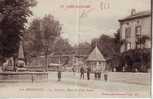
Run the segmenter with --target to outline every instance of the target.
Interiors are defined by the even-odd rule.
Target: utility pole
[[[45,51],[45,70],[47,73],[48,69],[48,44],[46,42]]]
[[[59,64],[61,64],[61,55],[59,55]]]

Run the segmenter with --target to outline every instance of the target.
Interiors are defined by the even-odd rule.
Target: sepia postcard
[[[152,28],[152,19],[151,0],[0,0],[0,98],[151,98],[152,64]]]

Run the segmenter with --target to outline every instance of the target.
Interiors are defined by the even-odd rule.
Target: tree
[[[57,63],[63,64],[63,66],[66,65],[68,65],[70,61],[71,60],[69,56],[70,56],[74,53],[74,49],[73,48],[70,44],[68,40],[69,39],[65,39],[61,37],[59,37],[56,41],[53,47],[53,55],[52,53],[53,57],[57,57],[55,59],[59,58],[57,59],[59,60],[53,61]]]
[[[41,43],[42,38],[42,34],[40,28],[41,19],[37,18],[39,19],[35,19],[31,22],[29,27],[27,31],[26,29],[26,33],[24,35],[24,43],[26,55],[30,56],[34,56],[41,55],[41,54],[43,47],[44,47],[42,41]]]
[[[65,55],[70,54],[68,55],[73,54],[74,50],[72,46],[70,44],[68,40],[69,39],[64,39],[60,37],[55,43],[53,50],[55,50],[53,52],[57,54],[58,54],[62,55],[67,54]]]
[[[86,42],[82,42],[80,43],[79,44],[79,45],[74,46],[75,51],[74,52],[79,55],[89,55],[89,53],[90,53],[92,48],[90,43]]]
[[[58,22],[60,21],[55,20],[53,16],[51,15],[47,15],[42,19],[40,27],[42,35],[42,42],[45,48],[44,50],[46,54],[50,54],[48,52],[52,50],[52,45],[53,45],[56,38],[60,36],[62,28],[60,23]]]
[[[42,53],[46,52],[46,46],[48,50],[48,54],[50,54],[53,50],[53,45],[55,45],[55,39],[57,42],[56,38],[60,36],[61,30],[61,26],[58,21],[54,19],[54,17],[50,15],[46,15],[45,17],[41,18],[37,18],[32,21],[24,36],[25,45],[27,50],[28,51],[32,52],[34,56],[38,56]]]
[[[114,38],[110,37],[106,35],[102,35],[97,39],[93,39],[91,43],[92,49],[95,48],[96,44],[99,49],[100,49],[101,53],[103,53],[104,57],[109,58],[116,54],[118,50],[115,49],[117,49],[115,43],[114,42]]]
[[[96,38],[91,41],[91,45],[92,49],[94,49],[96,45],[107,60],[108,58],[110,65],[111,63],[110,67],[112,68],[115,67],[120,70],[121,69],[120,58],[121,60],[120,55],[120,47],[122,43],[122,41],[120,39],[120,30],[118,30],[114,35],[114,37],[111,37],[103,34],[98,38]]]
[[[91,45],[92,49],[94,49],[96,45],[97,46],[98,46],[99,40],[98,38],[95,38],[91,40]]]
[[[0,26],[1,31],[0,38],[0,47],[1,45],[0,51],[0,55],[3,57],[10,57],[17,53],[19,47],[19,43],[22,35],[24,34],[25,28],[25,24],[26,24],[28,19],[27,19],[32,13],[30,9],[32,7],[37,4],[36,3],[34,0],[0,0],[0,13],[2,14],[3,18],[1,19]]]
[[[121,58],[120,62],[123,63],[123,66],[127,65],[126,70],[126,71],[131,72],[136,70],[134,69],[138,69],[138,71],[143,72],[147,72],[147,71],[151,66],[151,55],[150,57],[151,53],[151,50],[149,49],[131,49],[133,50],[129,50],[121,54]]]
[[[43,54],[44,56],[45,54],[46,66],[48,66],[48,64],[47,59],[48,61],[47,57],[49,56],[47,55],[53,52],[53,45],[55,45],[55,43],[56,39],[60,36],[62,28],[61,25],[57,19],[56,21],[52,15],[47,15],[40,19],[41,18],[38,18],[34,19],[31,23],[28,29],[26,34],[25,35],[25,41],[27,52],[28,55],[26,56],[30,56],[30,54],[33,54],[33,56],[39,56]],[[30,47],[29,45],[30,43]]]
[[[121,40],[120,31],[120,30],[119,28],[115,34],[114,32],[114,43],[116,47],[115,46],[115,50],[117,53],[118,55],[120,52],[120,48],[124,41],[125,40]]]

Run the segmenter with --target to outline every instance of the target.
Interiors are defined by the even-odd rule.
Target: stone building
[[[120,24],[120,36],[122,43],[122,47],[121,45],[120,51],[121,53],[127,51],[131,49],[147,48],[151,48],[151,13],[150,11],[136,12],[136,10],[134,9],[131,10],[131,15],[128,16],[124,18],[119,20]]]

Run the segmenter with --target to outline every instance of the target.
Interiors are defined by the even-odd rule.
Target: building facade
[[[147,48],[151,48],[151,13],[150,11],[146,11],[140,12],[137,13],[135,9],[131,10],[131,15],[119,20],[120,24],[120,37],[122,44],[121,49],[120,47],[120,51],[121,53],[127,51],[131,49]]]

